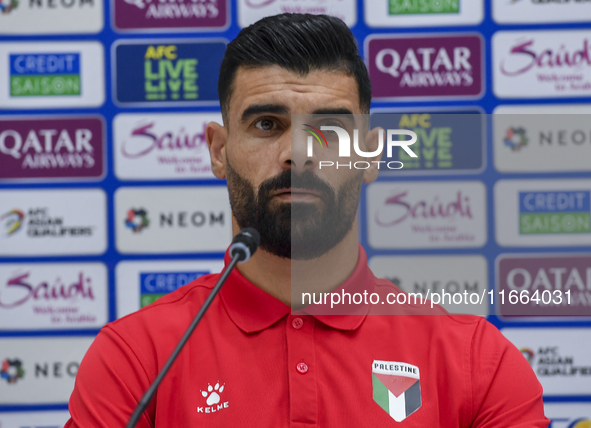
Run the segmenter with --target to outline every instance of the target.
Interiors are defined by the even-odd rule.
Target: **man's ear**
[[[209,149],[213,174],[220,179],[226,178],[226,145],[228,137],[227,128],[215,122],[211,122],[207,124],[206,131],[206,138]]]
[[[364,170],[363,177],[364,182],[368,184],[376,180],[378,176],[380,163],[373,163],[380,161],[382,157],[383,149],[380,153],[373,157],[363,159],[370,163],[370,167]],[[373,129],[368,131],[365,136],[366,151],[371,152],[377,150],[379,143],[380,131],[382,134],[382,142],[386,141],[385,140],[385,133],[384,129],[380,127],[377,127]]]

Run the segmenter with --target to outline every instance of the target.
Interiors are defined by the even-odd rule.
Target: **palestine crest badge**
[[[388,361],[374,360],[372,367],[372,374],[373,396],[374,401],[397,422],[401,422],[416,411],[421,407],[420,373],[418,367],[413,365],[402,362],[392,362]]]

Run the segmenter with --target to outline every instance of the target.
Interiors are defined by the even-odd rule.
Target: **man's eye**
[[[275,129],[276,125],[274,121],[269,119],[260,119],[256,121],[255,126],[257,128],[264,131],[270,131]]]

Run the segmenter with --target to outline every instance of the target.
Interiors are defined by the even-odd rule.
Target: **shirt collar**
[[[234,269],[230,274],[226,283],[220,291],[220,298],[231,320],[242,330],[247,333],[258,332],[268,328],[291,312],[291,308],[259,288],[246,279],[238,270]],[[332,328],[342,330],[356,330],[363,322],[369,310],[369,305],[359,305],[343,307],[339,312],[330,309],[330,305],[315,305],[307,307],[304,311],[293,312],[295,314],[308,314],[313,316],[319,321]],[[344,291],[352,294],[366,291],[371,294],[376,280],[367,264],[367,257],[364,248],[359,244],[359,254],[356,266],[349,278],[333,292],[340,293]],[[225,265],[230,261],[229,251],[225,253]],[[325,315],[332,312],[336,315]]]

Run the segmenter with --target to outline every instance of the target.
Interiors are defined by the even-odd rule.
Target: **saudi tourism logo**
[[[22,210],[14,209],[0,216],[0,222],[4,222],[5,233],[8,237],[13,234],[19,230],[22,225],[25,216]]]
[[[0,374],[0,378],[5,379],[7,383],[12,384],[16,383],[18,379],[23,379],[25,372],[22,366],[22,361],[18,359],[11,360],[6,358],[1,365]]]
[[[130,209],[127,214],[125,222],[125,226],[133,230],[134,233],[139,233],[145,228],[149,226],[149,221],[146,209],[140,208],[142,209]]]
[[[375,402],[397,422],[401,422],[418,410],[421,406],[420,373],[418,367],[404,362],[394,362],[374,360],[372,367],[372,374],[373,396]]]
[[[526,146],[529,140],[526,134],[526,130],[523,128],[508,128],[504,140],[504,144],[510,148],[514,151],[519,151],[522,147]]]

